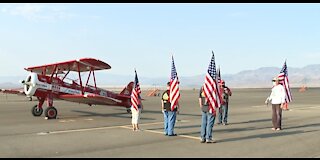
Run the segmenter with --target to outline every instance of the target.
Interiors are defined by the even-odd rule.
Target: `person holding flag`
[[[220,124],[227,125],[228,125],[227,121],[228,115],[229,102],[229,98],[232,94],[230,88],[225,85],[225,81],[221,79],[220,65],[217,70],[217,78],[220,88],[220,92],[222,97],[221,106],[219,109],[218,116],[219,120],[217,124],[220,125]]]
[[[272,105],[272,122],[273,126],[272,130],[276,130],[278,131],[282,129],[282,122],[281,124],[282,118],[282,109],[283,105],[285,102],[285,96],[286,96],[284,87],[280,84],[279,85],[279,80],[278,76],[276,77],[274,77],[272,81],[273,83],[273,85],[271,93],[269,97],[268,96],[265,102],[267,105],[270,101]]]
[[[162,111],[164,115],[164,134],[167,136],[176,136],[178,135],[174,133],[174,128],[176,120],[176,114],[179,113],[180,108],[179,103],[178,101],[180,97],[179,88],[179,83],[177,74],[174,62],[173,55],[172,58],[172,62],[171,75],[170,82],[167,83],[167,89],[162,95]]]
[[[132,123],[133,131],[140,131],[140,129],[138,125],[140,118],[141,111],[143,110],[143,106],[141,102],[141,98],[140,94],[141,92],[140,88],[137,73],[135,69],[135,75],[134,86],[131,95],[131,105],[132,119]]]
[[[199,103],[202,113],[201,134],[200,132],[201,141],[199,142],[203,143],[207,142],[208,143],[214,143],[217,142],[213,140],[212,137],[214,121],[216,116],[216,112],[215,108],[219,108],[221,104],[221,97],[220,88],[218,82],[215,64],[215,60],[213,50],[212,53],[212,57],[206,74],[205,81],[200,91],[199,99]]]
[[[220,84],[221,97],[222,95],[221,107],[219,109],[219,114],[218,118],[219,118],[218,124],[228,125],[227,120],[228,122],[228,116],[229,100],[230,96],[232,96],[232,92],[231,92],[230,88],[225,85],[225,81],[221,79],[219,84]]]

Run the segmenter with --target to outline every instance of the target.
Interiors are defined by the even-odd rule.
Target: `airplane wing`
[[[118,95],[118,97],[123,98],[130,99],[131,97],[132,96],[122,95]],[[141,98],[141,100],[146,100],[143,98]]]
[[[32,96],[26,96],[26,94],[24,92],[23,88],[20,88],[16,89],[0,89],[0,92],[6,94],[15,94],[21,96],[25,96],[30,99],[28,100],[31,101],[32,101]]]
[[[87,95],[60,95],[59,98],[68,101],[82,103],[88,104],[105,105],[116,105],[117,103],[121,103],[122,101],[109,97],[105,97],[98,95],[93,94],[89,94]]]
[[[45,74],[52,74],[53,71],[56,66],[56,72],[59,74],[64,72],[62,71],[74,71],[79,72],[77,71],[84,72],[92,70],[98,70],[111,69],[111,66],[108,64],[102,61],[96,59],[90,58],[82,58],[80,59],[74,60],[56,63],[43,65],[39,66],[29,67],[25,68],[25,70],[36,73],[41,74],[45,71]],[[79,67],[78,65],[79,63]]]
[[[123,95],[119,94],[118,97],[125,98],[131,99],[130,98],[132,97],[129,95]]]
[[[0,89],[0,92],[8,94],[14,94],[21,95],[25,95],[24,90],[23,92],[23,88],[21,89]]]

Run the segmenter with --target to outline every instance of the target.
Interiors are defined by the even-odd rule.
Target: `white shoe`
[[[216,141],[214,140],[206,140],[206,143],[216,143]]]

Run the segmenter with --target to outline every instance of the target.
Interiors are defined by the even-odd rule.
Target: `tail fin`
[[[120,93],[120,95],[125,95],[130,96],[133,88],[134,82],[130,82]]]

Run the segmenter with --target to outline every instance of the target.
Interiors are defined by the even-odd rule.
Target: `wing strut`
[[[94,83],[96,91],[95,90],[96,94],[98,94],[97,91],[98,91],[96,83],[95,73],[92,67],[93,74],[94,82]]]
[[[87,86],[89,81],[92,70],[90,70],[87,80],[85,87],[86,86]]]
[[[68,74],[69,74],[70,70],[68,70],[68,71],[64,76],[62,79],[62,81],[65,79]]]
[[[80,67],[79,62],[77,62],[77,66],[78,72],[80,83],[82,95],[84,95],[84,89],[82,83],[82,81],[80,73]]]

